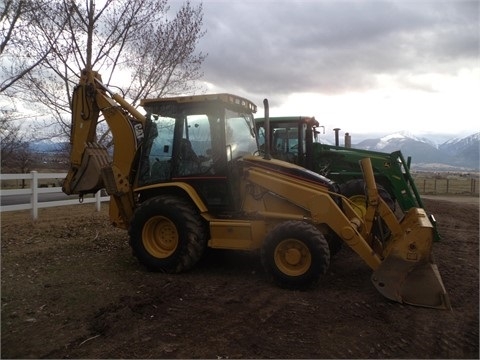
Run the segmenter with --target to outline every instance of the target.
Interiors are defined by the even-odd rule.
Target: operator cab
[[[317,137],[319,122],[313,117],[270,117],[270,150],[273,157],[282,160],[299,165],[308,169],[312,169],[312,162],[313,160],[311,156],[313,143],[318,141]],[[259,144],[261,148],[265,146],[265,118],[257,118],[255,121]]]
[[[253,114],[256,110],[256,106],[248,100],[229,94],[217,94],[142,100],[141,104],[147,112],[148,117],[145,133],[145,139],[141,150],[137,186],[144,186],[177,181],[191,184],[197,191],[209,209],[227,210],[235,207],[228,180],[234,181],[238,174],[233,173],[235,168],[232,164],[235,160],[245,155],[252,155],[257,152],[258,146],[253,123]]]

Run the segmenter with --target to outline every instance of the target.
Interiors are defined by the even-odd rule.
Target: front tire
[[[189,270],[200,260],[206,248],[207,238],[203,222],[195,207],[185,200],[176,196],[162,195],[148,200],[141,204],[135,213],[129,228],[130,243],[133,253],[148,270],[170,273],[177,273]]]
[[[278,285],[285,288],[294,289],[304,289],[312,285],[318,281],[320,275],[325,274],[329,266],[330,258],[329,246],[323,235],[317,228],[310,224],[299,221],[286,221],[276,226],[267,236],[261,250],[262,263],[269,277]]]

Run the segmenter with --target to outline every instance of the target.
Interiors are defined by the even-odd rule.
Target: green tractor
[[[342,193],[348,196],[361,208],[365,208],[365,189],[360,161],[364,157],[370,157],[380,195],[391,206],[392,210],[403,213],[414,207],[425,208],[410,172],[411,158],[405,159],[400,150],[388,153],[338,146],[338,130],[336,130],[336,145],[321,144],[318,139],[320,124],[314,117],[296,116],[290,117],[270,117],[269,129],[266,129],[264,118],[255,119],[260,146],[264,149],[267,143],[270,143],[270,153],[272,157],[297,164],[337,182],[342,189]],[[440,239],[436,228],[436,222],[432,214],[428,214],[429,219],[435,228],[435,241]],[[269,142],[266,141],[266,133],[270,133]],[[347,133],[346,140],[347,147],[350,139]]]

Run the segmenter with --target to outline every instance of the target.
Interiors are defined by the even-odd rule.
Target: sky
[[[270,106],[270,116],[314,116],[325,128],[326,136],[333,136],[333,128],[341,128],[340,134],[349,133],[353,140],[401,131],[406,131],[418,136],[441,134],[447,139],[471,135],[480,131],[480,28],[480,1],[454,1],[320,0],[203,0],[204,26],[206,33],[197,46],[198,50],[208,54],[203,64],[203,85],[206,93],[227,92],[248,98],[258,106],[257,118],[263,116],[263,99],[268,98]],[[200,0],[190,0],[193,5],[199,4]]]

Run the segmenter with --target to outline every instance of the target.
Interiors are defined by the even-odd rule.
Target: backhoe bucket
[[[423,209],[419,208],[411,208],[400,224],[402,231],[397,234],[393,234],[391,239],[385,250],[386,257],[372,275],[372,281],[380,293],[391,300],[418,306],[441,309],[451,309],[449,298],[437,267],[433,262],[431,253],[434,236],[434,229]]]
[[[104,187],[103,181],[101,175],[101,169],[107,165],[109,160],[106,148],[96,143],[88,143],[85,148],[80,166],[71,168],[68,173],[66,178],[63,183],[63,192],[69,195],[74,194],[78,194],[95,193],[99,190]]]

